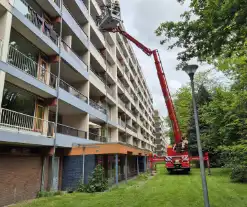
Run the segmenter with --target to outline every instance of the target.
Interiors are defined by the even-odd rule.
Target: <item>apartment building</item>
[[[153,100],[136,57],[127,39],[118,34],[108,33],[101,33],[96,24],[97,16],[101,14],[100,6],[106,4],[104,0],[0,0],[0,104],[1,108],[0,129],[0,207],[23,200],[34,198],[39,190],[73,189],[83,176],[83,182],[87,182],[88,177],[96,165],[100,163],[104,166],[107,177],[116,183],[147,169],[147,157],[155,148],[155,136]]]
[[[158,110],[156,110],[154,111],[155,127],[155,133],[156,137],[155,142],[156,146],[155,153],[159,156],[165,156],[166,154],[166,150],[167,146],[170,142],[169,143],[169,138],[167,137],[166,132],[168,131],[168,127],[166,127],[164,122],[161,118]]]

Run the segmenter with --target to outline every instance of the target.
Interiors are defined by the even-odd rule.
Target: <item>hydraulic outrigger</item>
[[[188,153],[188,144],[187,140],[183,138],[181,133],[175,111],[165,75],[162,65],[158,50],[157,49],[153,50],[150,49],[141,43],[121,28],[122,23],[119,2],[115,1],[114,3],[111,2],[105,6],[102,7],[102,15],[97,18],[98,26],[100,30],[104,32],[108,32],[119,33],[125,37],[139,48],[146,54],[149,56],[153,56],[157,72],[158,77],[161,87],[172,126],[175,142],[175,146],[167,148],[167,155],[165,158],[166,163],[166,167],[169,172],[176,170],[183,170],[189,173],[190,169],[190,161]]]

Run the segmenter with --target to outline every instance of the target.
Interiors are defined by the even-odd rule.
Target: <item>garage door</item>
[[[37,194],[40,189],[41,179],[42,163],[40,157],[22,157],[8,156],[0,155],[0,207],[21,201],[35,198]]]

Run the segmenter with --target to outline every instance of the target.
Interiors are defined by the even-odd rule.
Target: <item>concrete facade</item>
[[[82,167],[75,166],[78,161],[74,161],[76,156],[83,156],[73,153],[74,147],[98,144],[111,144],[116,143],[120,145],[117,151],[106,147],[102,153],[105,156],[117,156],[121,158],[119,172],[125,172],[123,176],[131,176],[146,170],[143,159],[155,149],[155,136],[153,100],[136,57],[130,44],[125,38],[118,34],[108,33],[101,33],[96,24],[96,17],[101,14],[101,6],[105,4],[105,0],[41,0],[0,0],[0,157],[4,154],[4,162],[12,159],[14,163],[21,159],[25,159],[25,169],[32,172],[26,175],[35,176],[30,188],[32,192],[27,191],[25,195],[18,189],[7,187],[11,185],[3,180],[1,192],[8,192],[0,197],[0,206],[6,205],[23,200],[34,198],[39,190],[54,190],[63,189],[78,182],[78,176],[82,171]],[[16,167],[0,168],[0,174],[12,171],[19,180],[12,179],[13,186],[29,186],[29,182],[24,173],[17,174],[23,171],[22,166],[17,165]],[[97,151],[85,153],[84,172],[89,175],[95,168]],[[79,174],[72,174],[72,181],[65,180],[65,176],[78,170]],[[125,168],[125,154],[128,163],[130,168]],[[1,199],[8,194],[8,200]],[[139,160],[141,168],[136,167]],[[114,174],[115,182],[118,174]],[[135,173],[129,170],[135,168]],[[18,182],[23,179],[23,183]]]
[[[7,82],[27,91],[43,101],[42,107],[46,113],[38,117],[53,126],[55,133],[56,110],[61,118],[58,122],[64,130],[57,130],[58,133],[65,131],[76,131],[86,136],[81,137],[90,140],[103,142],[121,142],[152,151],[154,150],[154,112],[152,99],[138,62],[128,41],[119,34],[101,33],[96,25],[96,16],[101,14],[100,7],[105,2],[92,0],[71,2],[66,0],[62,1],[58,0],[52,1],[47,0],[39,5],[39,1],[21,0],[10,1],[6,0],[1,2],[0,35],[1,43],[0,80],[0,104],[3,99],[3,92]],[[1,110],[10,110],[9,113],[26,118],[26,114],[20,114],[18,110],[6,108],[1,105]],[[93,126],[94,124],[98,126],[100,133],[96,132]],[[20,124],[13,124],[12,128],[21,128]],[[37,107],[35,107],[32,119],[36,117]],[[68,133],[65,135],[73,135],[76,133]],[[2,125],[9,125],[9,123],[2,123]],[[31,126],[28,131],[33,131]],[[52,113],[54,119],[50,118]],[[5,119],[10,118],[6,115]],[[37,99],[35,105],[37,106]]]
[[[155,116],[154,114],[155,124],[155,133],[156,137],[155,142],[156,146],[155,153],[159,156],[165,156],[166,154],[167,149],[167,145],[169,145],[170,144],[168,135],[167,137],[168,127],[166,127],[164,122],[160,116],[160,115],[158,111],[159,110],[155,110]]]

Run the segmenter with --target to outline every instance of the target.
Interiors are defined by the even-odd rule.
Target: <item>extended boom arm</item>
[[[108,29],[109,32],[119,33],[126,37],[126,38],[132,42],[145,53],[149,56],[153,55],[159,80],[168,111],[169,117],[171,121],[175,140],[175,143],[178,144],[182,142],[182,138],[179,126],[174,107],[171,96],[169,90],[165,75],[160,58],[158,51],[159,50],[152,50],[148,48],[126,32],[120,29],[122,28],[118,27],[113,29]]]

